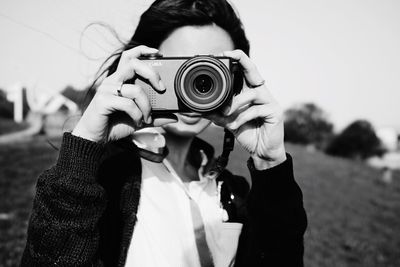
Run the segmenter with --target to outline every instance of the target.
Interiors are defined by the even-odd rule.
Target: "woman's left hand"
[[[228,129],[233,133],[238,141],[250,154],[253,159],[255,167],[260,170],[270,168],[279,164],[286,160],[286,155],[284,145],[283,112],[281,107],[273,97],[268,89],[264,84],[264,80],[259,73],[255,65],[243,51],[239,50],[224,52],[223,55],[239,61],[241,65],[246,83],[251,86],[245,86],[240,94],[234,96],[230,107],[225,108],[222,114],[211,114],[208,118],[218,125]]]

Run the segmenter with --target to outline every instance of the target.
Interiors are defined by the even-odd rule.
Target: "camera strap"
[[[146,145],[146,143],[142,139],[145,137],[149,137],[152,132],[148,132],[151,130],[142,130],[137,132],[133,137],[132,135],[132,141],[137,145],[138,152],[141,157],[154,162],[162,162],[164,158],[168,155],[168,148],[165,146],[157,146],[154,148]],[[229,156],[234,147],[235,139],[233,133],[226,129],[224,129],[224,135],[223,150],[220,156],[216,159],[209,172],[211,175],[215,175],[216,178],[223,172],[227,165],[229,160]],[[154,142],[154,135],[152,139]],[[160,134],[157,132],[158,136]],[[144,135],[141,134],[144,133]]]
[[[226,167],[228,163],[229,159],[229,156],[234,147],[235,138],[233,134],[233,133],[226,129],[224,129],[224,138],[223,149],[222,153],[216,160],[215,165],[211,168],[210,172],[214,172],[217,173],[217,177],[221,174]]]

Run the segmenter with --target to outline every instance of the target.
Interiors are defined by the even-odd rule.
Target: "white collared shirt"
[[[216,267],[233,266],[237,248],[239,236],[243,225],[239,223],[226,223],[226,212],[220,207],[219,190],[215,177],[207,176],[202,173],[203,167],[199,169],[200,180],[184,184],[168,161],[164,159],[163,163],[155,163],[142,158],[142,176],[141,195],[137,214],[137,218],[125,266],[139,266],[144,267],[148,266],[193,267],[201,266],[197,250],[190,201],[195,201],[199,209],[203,221],[208,247]],[[202,166],[206,165],[206,159],[203,152],[203,159]]]

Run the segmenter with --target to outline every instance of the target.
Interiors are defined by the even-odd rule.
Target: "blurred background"
[[[231,0],[239,12],[251,44],[251,55],[274,95],[285,109],[285,129],[286,149],[294,158],[296,178],[302,188],[309,224],[305,237],[305,266],[400,266],[400,11],[400,2],[395,0],[337,0],[333,1],[289,0]],[[140,15],[153,2],[144,0],[85,1],[71,0],[1,0],[0,6],[0,266],[17,266],[24,247],[27,224],[34,194],[37,176],[55,162],[63,130],[72,130],[74,118],[80,115],[79,107],[101,63],[115,50],[132,35]],[[248,176],[245,153],[237,145],[228,167],[236,173]],[[221,150],[222,129],[211,127],[201,136]]]

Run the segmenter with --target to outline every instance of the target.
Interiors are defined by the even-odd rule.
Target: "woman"
[[[306,223],[301,191],[294,180],[291,159],[284,149],[282,111],[264,84],[263,79],[248,56],[249,46],[240,21],[230,5],[224,0],[158,0],[143,14],[133,37],[109,68],[108,75],[100,84],[95,95],[72,133],[65,133],[57,164],[39,177],[36,196],[28,230],[27,244],[22,259],[22,266],[234,266],[303,266],[303,239]],[[156,91],[162,92],[166,89],[158,74],[140,59],[142,55],[159,53],[165,56],[222,55],[238,61],[241,66],[246,84],[241,92],[233,98],[231,105],[204,118],[200,114],[192,112],[181,113],[169,118],[153,118],[149,101],[141,86],[127,82],[139,77],[147,80]],[[236,176],[225,170],[217,176],[208,171],[213,163],[212,147],[195,137],[208,126],[211,121],[232,131],[238,141],[249,153],[249,166],[252,182],[251,191],[243,178]],[[161,149],[164,141],[169,152],[165,158],[157,158]],[[155,132],[146,130],[151,126],[163,126]]]

